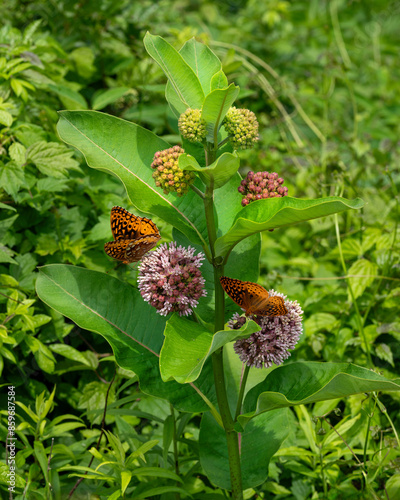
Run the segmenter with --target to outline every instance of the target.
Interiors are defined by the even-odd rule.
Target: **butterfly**
[[[137,262],[150,250],[154,247],[161,238],[158,228],[150,219],[134,215],[121,207],[116,206],[111,209],[110,221],[112,234],[115,240],[105,244],[104,248],[106,253],[113,258],[121,261],[126,264],[130,263]]]
[[[285,306],[283,298],[279,296],[270,296],[267,290],[255,283],[247,281],[243,281],[223,276],[220,279],[220,283],[225,291],[235,303],[245,310],[245,315],[272,316],[281,316],[286,315],[288,311]]]

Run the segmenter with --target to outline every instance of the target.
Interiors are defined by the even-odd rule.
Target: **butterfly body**
[[[158,228],[150,219],[134,215],[123,208],[117,206],[112,208],[110,218],[111,230],[115,241],[106,243],[104,247],[106,253],[114,259],[120,260],[124,263],[130,263],[137,262],[150,250],[154,247],[161,238]]]
[[[262,287],[262,286],[252,282],[244,281],[223,276],[220,280],[222,286],[225,291],[237,305],[244,309],[247,316],[251,315],[264,316],[279,316],[286,315],[288,312],[285,306],[283,298],[279,296],[270,296],[267,290]]]

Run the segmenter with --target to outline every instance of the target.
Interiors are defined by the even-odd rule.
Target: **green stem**
[[[204,200],[205,196],[205,195],[202,191],[192,184],[191,183],[190,187],[198,196]]]
[[[400,442],[398,434],[396,429],[389,415],[385,406],[381,403],[376,395],[374,395],[375,399],[375,400],[378,404],[379,407],[381,411],[385,416],[389,422],[395,436],[397,443],[397,444],[400,449]]]
[[[230,410],[227,394],[225,381],[223,361],[223,347],[212,354],[212,358],[215,388],[220,415],[226,435],[230,473],[232,500],[243,500],[242,482],[238,434],[234,428],[234,424]],[[223,274],[223,266],[216,263],[214,259],[215,253],[214,247],[217,236],[216,223],[214,211],[214,202],[213,185],[207,187],[204,200],[204,204],[210,249],[212,257],[212,262],[214,269],[215,301],[215,318],[214,331],[216,332],[224,329],[225,317],[224,313],[225,309],[225,300],[224,291],[220,283],[220,278]],[[206,164],[209,165],[215,160],[216,154],[216,150],[206,149]]]
[[[235,415],[234,421],[236,421],[241,412],[242,408],[243,399],[247,380],[250,368],[248,365],[245,365],[243,376],[241,381],[240,388],[237,405]]]
[[[227,441],[228,455],[230,472],[232,500],[243,500],[242,483],[240,457],[238,439],[238,435],[234,428],[234,423],[230,412],[227,395],[224,377],[223,360],[223,349],[221,348],[213,353],[212,357],[214,376],[215,386],[218,404],[224,427]]]
[[[348,287],[352,300],[356,313],[356,319],[359,330],[359,334],[361,334],[362,339],[364,343],[365,349],[367,356],[369,366],[372,367],[374,366],[372,360],[368,343],[365,334],[360,313],[356,299],[351,285],[350,278],[347,278],[347,283]],[[342,248],[337,214],[335,214],[335,226],[339,253],[342,266],[345,275],[347,275],[347,269],[344,258]]]
[[[367,429],[363,453],[363,459],[364,467],[366,470],[367,458],[367,452],[370,429],[370,427],[371,421],[373,416],[376,404],[376,400],[372,412],[370,412],[370,408],[368,414]],[[369,399],[371,403],[371,397],[369,394]]]
[[[227,137],[221,141],[218,145],[218,148],[220,148],[224,145],[229,141],[229,137]]]
[[[322,448],[322,444],[320,445],[318,445],[319,451],[319,455],[321,471],[322,482],[323,484],[324,495],[326,498],[328,491],[327,484],[324,470],[323,457]]]
[[[216,224],[214,212],[214,191],[212,186],[207,186],[204,200],[204,207],[205,211],[208,234],[209,244],[211,252],[212,262],[214,262],[215,252],[215,242],[217,237],[216,232]]]

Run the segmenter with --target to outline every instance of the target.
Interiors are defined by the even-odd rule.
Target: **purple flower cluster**
[[[262,199],[287,196],[289,188],[282,186],[284,180],[278,176],[276,172],[270,173],[266,171],[262,172],[257,172],[249,171],[245,179],[242,180],[238,190],[244,197],[242,200],[242,206],[247,206],[250,202]]]
[[[302,332],[302,316],[303,312],[297,301],[286,300],[286,296],[273,290],[269,290],[270,296],[281,296],[285,302],[285,306],[288,311],[287,315],[272,317],[257,317],[257,322],[262,328],[260,331],[253,334],[247,339],[240,339],[235,342],[234,349],[244,363],[250,367],[254,367],[259,368],[282,364],[291,354],[289,350],[294,348],[298,341]],[[246,322],[246,318],[236,313],[228,323],[228,326],[233,329],[238,329]],[[253,316],[249,318],[255,320]]]
[[[192,314],[193,310],[198,304],[198,299],[208,293],[204,288],[205,281],[199,269],[205,257],[201,252],[195,255],[195,249],[189,246],[187,249],[172,242],[168,248],[167,244],[161,245],[154,251],[146,255],[139,266],[138,287],[143,298],[157,309],[158,313],[164,316],[171,312],[178,312],[180,316]]]

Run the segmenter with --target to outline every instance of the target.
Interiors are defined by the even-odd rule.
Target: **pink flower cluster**
[[[167,244],[161,245],[154,251],[146,255],[139,266],[138,287],[144,300],[157,309],[158,313],[165,316],[171,312],[178,312],[180,316],[192,314],[193,310],[198,304],[198,299],[208,293],[204,288],[205,281],[199,269],[205,257],[201,252],[195,255],[195,249],[191,247],[176,246],[176,242],[172,242],[168,248]]]
[[[273,290],[269,290],[270,296],[281,296],[285,302],[285,306],[288,311],[287,315],[272,317],[265,316],[261,317],[257,317],[257,322],[263,328],[246,339],[240,339],[235,342],[234,349],[239,356],[242,362],[251,367],[255,367],[259,368],[282,364],[291,354],[289,350],[293,350],[298,341],[302,332],[302,316],[303,312],[297,301],[286,300],[286,296]],[[238,329],[246,322],[246,318],[236,313],[228,323],[228,326],[233,329]],[[249,318],[255,320],[254,316]]]
[[[287,196],[289,188],[282,186],[284,180],[278,176],[276,172],[270,173],[266,171],[262,172],[257,172],[249,171],[245,179],[242,180],[238,190],[244,197],[242,200],[242,206],[247,206],[250,202],[262,199]]]

